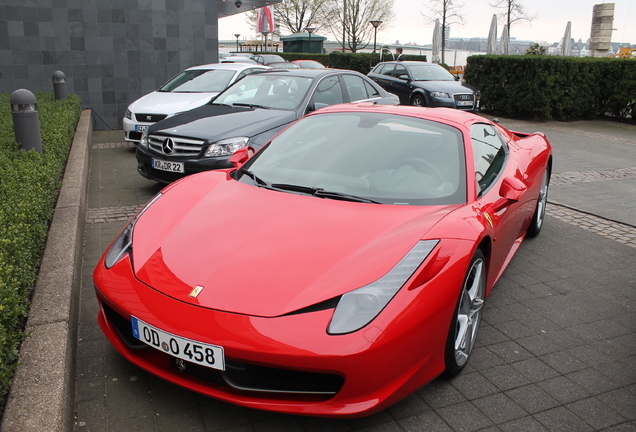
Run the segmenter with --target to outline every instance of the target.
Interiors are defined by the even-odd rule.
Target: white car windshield
[[[183,71],[161,87],[158,91],[163,92],[220,92],[226,88],[230,82],[236,71],[232,70],[222,70],[215,69],[211,70],[189,70]]]
[[[211,103],[216,104],[239,105],[249,105],[267,108],[295,110],[304,99],[312,83],[312,79],[305,77],[273,75],[265,74],[254,74],[248,75],[219,95]]]
[[[246,163],[238,175],[240,181],[264,187],[314,195],[323,198],[346,199],[352,196],[377,203],[403,205],[427,205],[458,204],[466,202],[466,181],[464,148],[462,134],[458,129],[443,124],[406,116],[356,112],[315,115],[302,119],[280,134],[265,148]]]

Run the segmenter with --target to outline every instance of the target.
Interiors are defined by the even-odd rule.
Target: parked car
[[[446,107],[478,112],[481,95],[479,91],[468,84],[460,82],[442,66],[432,63],[413,61],[405,61],[403,62],[384,62],[377,65],[367,75],[386,90],[397,95],[400,99],[400,104],[428,107]]]
[[[232,156],[233,169],[194,174],[164,189],[131,220],[111,244],[95,268],[93,278],[99,304],[98,323],[113,346],[133,364],[175,384],[220,400],[251,408],[314,416],[363,416],[390,406],[441,374],[456,375],[467,365],[475,344],[486,298],[524,238],[538,235],[543,225],[552,160],[551,147],[543,134],[515,133],[475,114],[445,108],[433,109],[367,104],[341,104],[315,111],[283,131],[251,158],[247,147]],[[497,305],[505,315],[506,302]]]
[[[232,56],[221,59],[221,63],[239,63],[256,65],[258,63],[252,59],[248,57]]]
[[[271,63],[276,63],[285,62],[286,60],[282,57],[278,55],[270,54],[256,54],[258,55],[253,55],[252,58],[254,60],[259,64],[264,65],[268,65]]]
[[[388,93],[367,77],[357,72],[331,69],[321,70],[296,69],[292,70],[273,70],[251,74],[231,86],[206,105],[159,122],[151,126],[142,138],[137,150],[138,172],[145,177],[156,181],[168,183],[189,174],[207,170],[231,167],[230,156],[238,149],[248,146],[258,149],[289,124],[307,113],[328,105],[358,101],[372,101],[383,104],[399,104],[396,96]]]
[[[206,103],[229,85],[250,73],[268,68],[259,65],[229,64],[210,64],[191,67],[179,73],[158,89],[138,99],[130,104],[123,119],[123,129],[125,136],[125,140],[137,144],[143,132],[152,124],[173,115],[202,105]]]
[[[301,67],[297,64],[292,62],[283,61],[285,62],[277,62],[269,63],[268,66],[274,69],[298,69]]]
[[[314,60],[293,60],[292,63],[295,63],[299,65],[299,67],[303,68],[312,69],[325,69],[326,67],[322,64]]]

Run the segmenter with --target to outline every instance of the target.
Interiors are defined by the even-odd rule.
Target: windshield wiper
[[[308,194],[316,197],[323,198],[356,202],[380,204],[382,203],[363,197],[332,191],[328,191],[321,188],[289,184],[272,184],[268,185],[273,189],[298,192]]]
[[[262,105],[245,103],[234,103],[231,105],[236,106],[242,106],[252,108],[271,109],[273,109],[271,107]]]
[[[243,167],[242,167],[238,170],[243,173],[249,177],[254,181],[256,185],[260,187],[263,186],[271,189],[271,185],[254,174],[254,173],[247,169]]]

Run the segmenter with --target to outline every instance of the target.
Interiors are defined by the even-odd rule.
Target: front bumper
[[[148,179],[163,183],[170,183],[191,174],[212,170],[232,168],[233,164],[229,162],[230,156],[210,158],[199,158],[169,157],[153,154],[148,149],[137,146],[136,156],[138,164],[137,169],[141,175]],[[153,168],[152,163],[152,158],[176,162],[180,162],[184,164],[185,173],[181,173],[164,171]]]
[[[332,336],[325,333],[334,309],[267,318],[221,312],[173,300],[140,282],[133,275],[128,257],[107,270],[101,260],[94,271],[94,280],[100,307],[98,318],[100,326],[113,346],[132,363],[168,381],[211,397],[247,407],[303,415],[356,417],[373,414],[399,401],[441,373],[444,368],[444,346],[455,301],[419,303],[417,313],[405,316],[402,309],[411,307],[417,296],[430,294],[429,290],[438,290],[447,284],[434,283],[429,287],[401,292],[369,326],[351,334]],[[178,371],[173,357],[159,350],[142,345],[125,332],[130,330],[130,315],[176,335],[224,347],[227,368],[225,373],[187,365],[183,372]],[[255,369],[257,375],[268,375],[267,381],[253,377]],[[236,372],[236,368],[251,372]]]

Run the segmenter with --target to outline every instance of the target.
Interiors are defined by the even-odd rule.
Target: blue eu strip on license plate
[[[224,353],[223,347],[205,343],[182,337],[175,335],[150,325],[131,315],[131,323],[133,336],[137,339],[146,344],[171,356],[214,369],[225,370]]]

